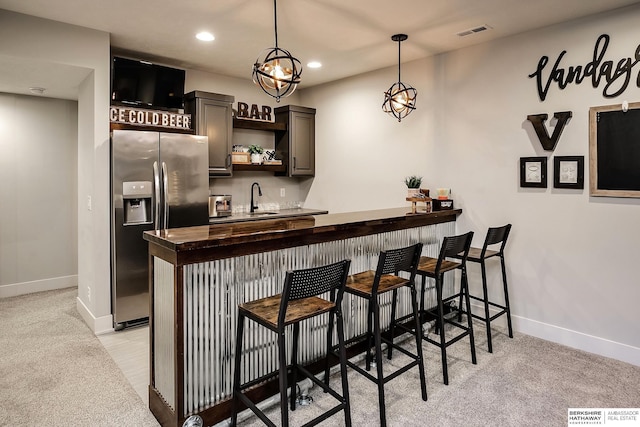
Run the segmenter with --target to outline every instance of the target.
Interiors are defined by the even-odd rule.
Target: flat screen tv
[[[149,108],[170,110],[183,108],[183,102],[185,75],[185,71],[144,61],[112,56],[111,102],[115,104],[121,104]]]

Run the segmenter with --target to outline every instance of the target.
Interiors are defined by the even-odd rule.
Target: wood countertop
[[[320,215],[314,215],[243,222],[190,227],[144,232],[144,239],[148,241],[150,254],[161,258],[175,265],[180,265],[216,259],[226,258],[292,247],[325,242],[385,232],[453,221],[463,211],[460,209],[446,210],[429,213],[410,214],[410,207],[394,208],[356,212]]]

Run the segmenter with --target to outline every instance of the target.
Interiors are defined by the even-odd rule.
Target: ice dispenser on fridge
[[[124,223],[125,225],[132,224],[148,223],[152,222],[151,215],[152,187],[151,181],[135,181],[133,182],[123,182],[123,187]]]

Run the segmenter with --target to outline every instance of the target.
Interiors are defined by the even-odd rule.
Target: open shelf
[[[262,165],[252,164],[233,164],[233,171],[258,171],[281,172],[286,172],[286,165],[268,165],[260,164]]]
[[[234,117],[233,120],[233,128],[238,129],[245,129],[267,131],[286,131],[286,123],[281,123],[251,120],[245,119],[241,119]]]

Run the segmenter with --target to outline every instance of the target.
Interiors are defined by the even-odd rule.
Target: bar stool
[[[281,426],[285,427],[289,426],[287,394],[288,387],[287,380],[288,371],[291,370],[291,410],[295,410],[295,391],[298,372],[308,378],[341,403],[305,424],[307,426],[316,425],[340,411],[344,411],[346,427],[351,427],[351,420],[346,365],[346,356],[341,305],[346,280],[351,260],[344,260],[330,265],[286,272],[283,293],[238,305],[238,317],[231,425],[236,426],[239,400],[254,412],[265,424],[272,427],[276,426],[242,391],[276,376],[279,377],[281,420]],[[333,319],[336,318],[342,387],[342,396],[328,387],[328,381],[322,382],[297,362],[300,322],[325,313],[329,313],[329,325],[327,329],[327,343],[330,343]],[[240,385],[240,369],[244,323],[245,317],[277,333],[278,337],[279,370]],[[292,363],[290,367],[287,366],[285,330],[288,325],[293,325]],[[330,301],[317,296],[329,292]]]
[[[466,262],[473,235],[473,231],[466,234],[444,238],[438,258],[426,257],[421,257],[416,274],[422,276],[421,305],[421,314],[429,314],[435,317],[436,329],[439,333],[440,339],[437,341],[424,334],[423,339],[432,344],[438,346],[441,350],[442,367],[444,384],[448,386],[447,347],[469,335],[472,364],[477,364],[475,349],[472,320],[471,316],[467,316],[467,325],[462,324],[462,300],[463,296],[466,306],[466,311],[470,313],[470,304],[466,268]],[[443,297],[443,282],[445,273],[452,272],[461,269],[461,280],[459,292],[447,297]],[[435,280],[436,295],[437,303],[435,309],[424,309],[424,295],[427,276]],[[457,321],[444,317],[444,304],[456,299],[460,298],[460,303]],[[458,334],[446,340],[445,324],[450,324],[461,330]],[[451,261],[446,258],[456,257],[460,254],[461,263]]]
[[[414,282],[418,262],[423,245],[419,243],[408,247],[380,252],[376,272],[370,270],[349,276],[347,280],[345,291],[353,295],[366,299],[368,303],[367,331],[366,336],[367,343],[366,370],[348,360],[346,364],[378,385],[380,420],[381,426],[386,426],[386,413],[384,391],[384,384],[412,368],[418,365],[421,385],[422,400],[427,400],[426,382],[423,362],[420,326],[418,318],[417,301],[417,295]],[[395,316],[398,288],[407,287],[411,294],[413,330],[395,321]],[[413,360],[385,377],[383,373],[382,352],[381,345],[384,341],[388,347],[388,359],[391,359],[393,347]],[[392,313],[389,340],[381,334],[379,296],[391,291],[393,292]],[[393,342],[393,330],[395,326],[415,335],[417,354],[413,354]],[[376,376],[370,374],[372,343],[375,348]],[[401,271],[409,272],[409,280],[396,274]]]
[[[508,294],[506,272],[504,256],[504,250],[511,228],[511,223],[501,227],[495,227],[489,228],[482,248],[471,247],[466,261],[479,263],[481,267],[483,296],[479,297],[469,294],[470,298],[478,301],[482,301],[484,306],[484,316],[478,315],[471,313],[474,318],[484,321],[486,325],[488,352],[492,353],[491,321],[495,320],[502,315],[506,315],[507,320],[509,337],[513,339],[513,335]],[[498,304],[489,300],[486,275],[486,266],[485,261],[494,257],[500,258],[502,273],[502,280],[504,292],[504,305]],[[490,306],[500,309],[497,313],[491,316],[489,310]],[[487,249],[492,246],[500,244],[499,249],[495,250]]]

